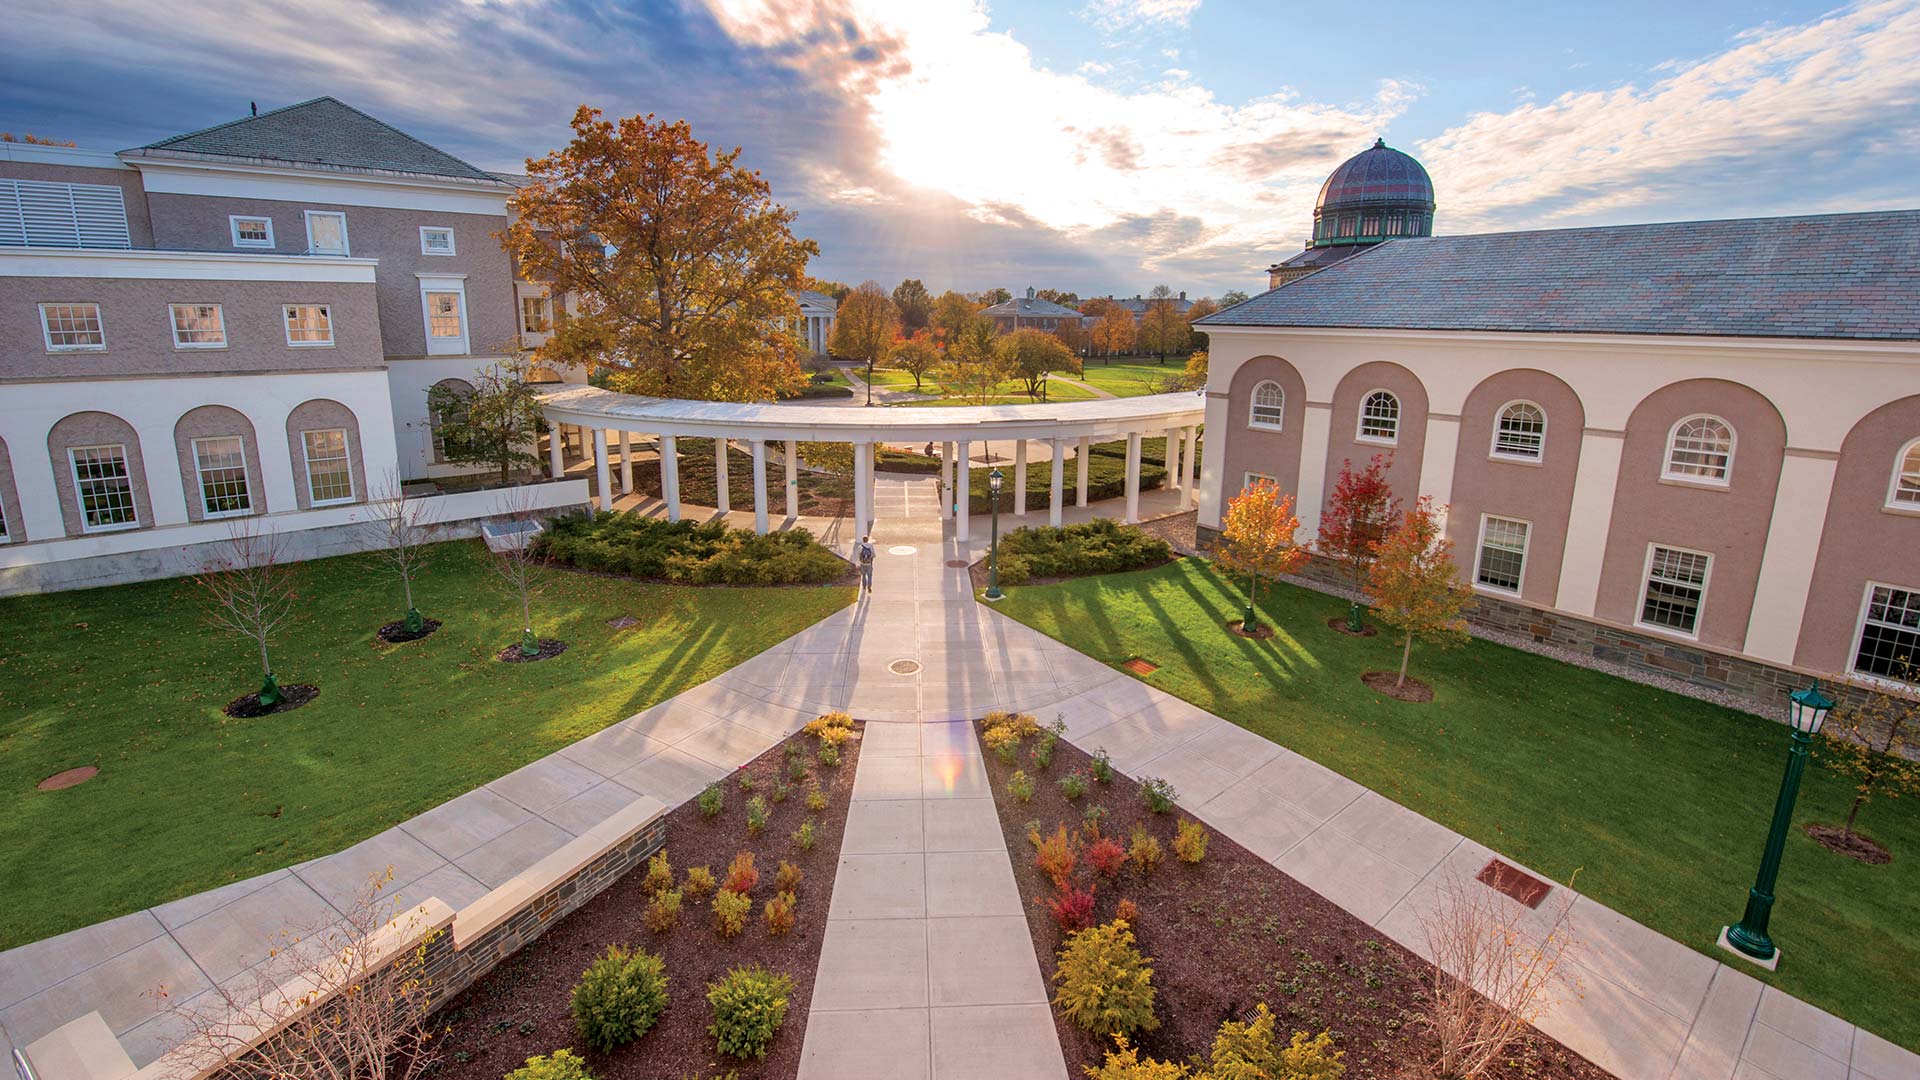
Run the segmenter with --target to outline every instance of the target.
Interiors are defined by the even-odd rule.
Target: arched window
[[[1502,408],[1498,414],[1492,451],[1494,456],[1537,461],[1543,456],[1546,419],[1543,410],[1536,404],[1526,401],[1515,401]]]
[[[1400,406],[1396,395],[1384,390],[1377,390],[1368,394],[1362,403],[1357,434],[1360,439],[1391,443],[1397,441]]]
[[[1664,476],[1676,479],[1725,485],[1728,481],[1734,447],[1734,431],[1726,422],[1714,416],[1697,415],[1683,419],[1674,426],[1669,436]]]
[[[466,402],[475,392],[472,384],[461,378],[446,378],[429,388],[428,420],[430,425],[432,462],[445,463],[449,460],[447,450],[448,429],[452,428],[456,439],[465,428],[468,418]]]
[[[1256,385],[1252,394],[1248,424],[1252,427],[1279,430],[1283,428],[1284,405],[1284,392],[1278,381],[1266,380]]]
[[[1920,439],[1915,439],[1904,447],[1897,461],[1889,502],[1890,506],[1920,508]]]

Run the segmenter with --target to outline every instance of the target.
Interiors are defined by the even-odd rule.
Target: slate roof
[[[347,170],[407,174],[499,184],[506,182],[332,97],[318,98],[173,137],[123,152],[125,156],[144,157],[225,158]]]
[[[813,290],[799,289],[791,291],[794,299],[804,307],[809,306],[824,309],[825,313],[831,314],[837,312],[838,303],[832,296]]]
[[[991,316],[1027,318],[1081,318],[1081,311],[1041,298],[1016,297],[1009,300],[983,309],[980,314]]]
[[[1886,212],[1689,222],[1389,240],[1356,256],[1199,321],[1199,325],[1920,340],[1920,209]]]

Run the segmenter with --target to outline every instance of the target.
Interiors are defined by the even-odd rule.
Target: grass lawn
[[[1121,397],[1143,396],[1162,392],[1162,383],[1167,378],[1180,375],[1185,365],[1185,357],[1169,356],[1164,366],[1151,358],[1117,358],[1110,363],[1098,358],[1086,358],[1080,380]]]
[[[1138,654],[1161,666],[1145,680],[1339,771],[1354,780],[1563,882],[1578,872],[1578,890],[1715,958],[1720,926],[1739,918],[1760,857],[1789,743],[1786,728],[1756,717],[1486,642],[1445,653],[1415,647],[1411,673],[1435,685],[1435,701],[1419,706],[1382,698],[1360,684],[1363,671],[1397,669],[1400,649],[1391,634],[1353,640],[1325,628],[1325,620],[1345,612],[1344,602],[1299,587],[1276,586],[1261,606],[1281,631],[1266,642],[1242,639],[1222,627],[1242,609],[1245,594],[1196,558],[1157,569],[1012,590],[997,609],[1110,664]],[[1802,786],[1770,930],[1785,955],[1778,974],[1739,968],[1908,1047],[1920,1050],[1920,934],[1913,915],[1920,890],[1920,802],[1876,801],[1863,810],[1858,827],[1895,852],[1889,865],[1868,866],[1829,852],[1805,836],[1799,825],[1841,822],[1853,795],[1847,780],[1821,766],[1817,747]]]
[[[314,682],[321,696],[298,711],[252,720],[229,719],[221,706],[259,684],[249,644],[204,627],[193,585],[175,580],[0,601],[0,788],[0,948],[6,948],[336,851],[720,673],[851,602],[846,588],[743,589],[670,587],[556,571],[535,608],[536,633],[570,643],[562,656],[534,664],[501,664],[491,657],[517,636],[513,606],[494,585],[478,540],[441,544],[415,595],[424,613],[446,624],[422,641],[392,647],[377,644],[373,631],[402,613],[398,587],[351,557],[305,563],[300,614],[275,640],[275,669],[284,682]],[[63,792],[37,792],[34,785],[52,773],[84,764],[100,766],[97,778]],[[625,613],[641,620],[639,628],[615,631],[605,621]]]

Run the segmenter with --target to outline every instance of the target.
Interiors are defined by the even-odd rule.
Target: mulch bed
[[[1244,628],[1244,619],[1228,620],[1225,625],[1231,633],[1241,637],[1262,640],[1271,638],[1277,633],[1272,623],[1260,623],[1251,633]]]
[[[1891,861],[1891,853],[1886,848],[1859,833],[1847,834],[1842,827],[1815,824],[1805,826],[1807,835],[1833,852],[1873,865],[1882,865]]]
[[[76,786],[89,780],[98,774],[99,770],[97,766],[87,765],[61,771],[42,780],[35,787],[40,791],[54,791],[63,790]]]
[[[825,811],[811,814],[804,805],[806,781],[791,782],[791,796],[769,806],[768,826],[755,838],[744,827],[748,795],[737,787],[741,775],[754,776],[756,793],[766,795],[785,768],[784,744],[777,745],[727,778],[725,808],[716,818],[704,818],[692,799],[668,814],[665,847],[678,884],[689,867],[704,864],[720,879],[737,851],[753,851],[760,875],[752,921],[738,938],[719,938],[708,903],[684,902],[677,926],[660,935],[645,926],[644,866],[636,868],[445,1005],[434,1017],[446,1030],[435,1042],[441,1057],[435,1080],[498,1080],[531,1056],[565,1048],[587,1059],[598,1080],[673,1080],[685,1076],[722,1076],[735,1069],[740,1080],[795,1077],[860,746],[857,739],[843,743],[840,766],[825,769],[814,758],[814,739],[800,733],[811,771],[830,800]],[[665,958],[670,1002],[655,1028],[633,1043],[607,1054],[589,1052],[579,1040],[569,1009],[572,987],[589,964],[614,943],[659,954]],[[712,1020],[705,987],[730,969],[757,963],[793,978],[787,1016],[764,1060],[722,1058],[706,1028]],[[780,937],[768,936],[761,906],[773,895],[773,877],[782,858],[802,869],[794,930]],[[789,837],[809,815],[815,820],[815,847],[802,853]]]
[[[1147,814],[1136,782],[1118,773],[1110,785],[1091,783],[1082,799],[1069,803],[1056,782],[1091,759],[1062,740],[1049,769],[1039,771],[1029,759],[1019,762],[1038,781],[1032,801],[1019,804],[1004,792],[1012,767],[987,754],[996,805],[1023,899],[1032,940],[1049,986],[1063,935],[1039,900],[1054,889],[1034,864],[1029,821],[1049,835],[1061,823],[1084,836],[1083,810],[1096,802],[1108,811],[1100,831],[1125,845],[1136,823],[1159,839],[1166,859],[1150,876],[1125,868],[1113,880],[1099,879],[1083,857],[1075,878],[1095,884],[1095,919],[1108,922],[1122,897],[1137,905],[1136,944],[1153,962],[1158,1028],[1135,1039],[1144,1055],[1180,1062],[1206,1055],[1222,1020],[1248,1018],[1262,1001],[1278,1016],[1282,1043],[1293,1032],[1331,1030],[1344,1053],[1347,1080],[1395,1080],[1424,1075],[1429,1048],[1413,1016],[1432,975],[1428,963],[1213,829],[1203,862],[1190,865],[1178,861],[1170,848],[1181,814]],[[1513,1050],[1501,1077],[1534,1080],[1604,1080],[1610,1075],[1538,1033]],[[1080,1029],[1055,1008],[1056,1027],[1072,1077],[1101,1062],[1112,1041]]]
[[[1366,672],[1361,677],[1361,681],[1375,692],[1400,701],[1414,703],[1425,703],[1433,700],[1434,692],[1431,686],[1409,675],[1401,684],[1398,672]]]
[[[523,654],[517,642],[504,648],[497,653],[495,659],[500,662],[513,663],[531,663],[555,657],[565,652],[568,646],[565,641],[554,639],[538,639],[538,651],[532,655]]]
[[[389,644],[397,644],[420,640],[430,635],[442,625],[442,620],[424,618],[422,629],[416,633],[407,632],[404,620],[391,622],[382,626],[377,633],[377,637],[382,641]]]
[[[1377,628],[1369,625],[1364,625],[1362,630],[1358,631],[1350,630],[1346,617],[1338,617],[1330,618],[1325,622],[1328,628],[1343,635],[1351,637],[1369,637],[1376,636],[1379,632]]]
[[[230,701],[222,710],[230,717],[246,719],[256,718],[288,712],[303,706],[318,696],[319,687],[309,684],[288,684],[280,686],[281,700],[272,707],[261,707],[258,691]]]

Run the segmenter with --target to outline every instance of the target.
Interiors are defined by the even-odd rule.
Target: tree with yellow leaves
[[[1126,309],[1116,303],[1107,307],[1092,331],[1093,346],[1106,356],[1125,354],[1134,348],[1136,337],[1136,327],[1132,314]]]
[[[1261,578],[1272,579],[1295,571],[1307,561],[1308,555],[1294,537],[1300,523],[1293,512],[1294,496],[1282,494],[1273,480],[1262,479],[1245,488],[1229,502],[1219,543],[1213,552],[1216,563],[1229,573],[1243,573],[1249,576],[1248,599],[1240,632],[1251,636],[1260,630],[1256,605]]]
[[[1368,573],[1366,591],[1377,616],[1404,634],[1403,656],[1395,689],[1405,685],[1412,644],[1417,637],[1441,649],[1463,645],[1469,637],[1462,612],[1471,598],[1471,589],[1459,579],[1450,541],[1442,538],[1441,511],[1436,510],[1430,497],[1421,496],[1393,531],[1378,543]]]
[[[879,283],[869,280],[854,289],[839,305],[829,343],[829,351],[832,356],[862,362],[867,370],[867,404],[872,405],[872,380],[874,367],[888,352],[897,338],[900,324],[900,313],[887,292]]]
[[[914,391],[919,392],[922,387],[922,380],[942,362],[941,354],[928,330],[922,329],[907,339],[894,343],[887,355],[887,367],[909,372],[915,378]]]

